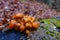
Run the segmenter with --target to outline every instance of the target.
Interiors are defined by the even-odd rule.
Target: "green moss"
[[[47,30],[46,34],[50,34],[49,30],[48,32]]]
[[[54,37],[54,34],[52,33],[49,34],[53,37]]]
[[[48,40],[49,40],[49,35],[50,36],[55,39],[58,40],[59,40],[60,36],[60,32],[57,31],[53,28],[56,27],[60,27],[60,20],[54,19],[56,18],[51,18],[53,19],[44,19],[40,21],[40,22],[44,24],[41,28],[45,29],[45,33],[48,35],[47,39],[48,37]],[[42,39],[45,40],[45,38]]]

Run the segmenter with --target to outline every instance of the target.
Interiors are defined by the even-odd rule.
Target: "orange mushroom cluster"
[[[27,34],[27,35],[38,28],[40,24],[38,23],[40,22],[36,21],[36,18],[31,16],[20,13],[18,13],[14,15],[13,16],[12,18],[14,19],[10,21],[9,24],[8,28],[18,30],[21,32],[23,32]]]

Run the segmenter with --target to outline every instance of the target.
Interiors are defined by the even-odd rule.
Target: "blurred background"
[[[60,10],[60,0],[37,0],[38,2],[42,2],[49,5],[51,7],[55,9]]]
[[[51,8],[56,10],[58,12],[56,13],[60,15],[60,0],[33,0],[36,1],[41,2],[46,4],[50,6],[48,7],[52,7]]]
[[[42,2],[49,5],[51,7],[55,9],[60,10],[60,0],[33,0],[35,1]]]

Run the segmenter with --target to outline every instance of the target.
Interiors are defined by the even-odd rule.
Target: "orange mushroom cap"
[[[33,22],[32,24],[33,28],[38,28],[40,24],[38,23],[40,22]]]
[[[9,24],[8,28],[13,29],[16,25],[16,21],[15,20],[11,20]]]
[[[25,14],[19,13],[16,14],[12,17],[15,18],[22,18],[24,15]]]
[[[22,33],[25,29],[25,26],[23,25],[22,24],[19,28],[19,29]]]

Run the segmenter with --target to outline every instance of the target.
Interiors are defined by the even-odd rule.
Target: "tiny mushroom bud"
[[[29,35],[30,33],[30,31],[28,30],[26,30],[26,34]]]

